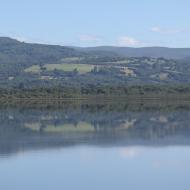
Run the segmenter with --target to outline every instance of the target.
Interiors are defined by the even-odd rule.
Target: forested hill
[[[130,57],[151,57],[158,58],[162,57],[168,59],[190,59],[190,48],[176,48],[158,47],[146,47],[138,48],[122,47],[104,46],[99,46],[101,47],[97,47],[79,48],[79,49],[85,52],[94,52],[99,53],[103,52],[106,53],[110,52],[119,55],[117,56]]]
[[[63,58],[66,57],[78,56],[82,54],[78,51],[72,48],[62,46],[54,45],[33,44],[21,42],[7,37],[0,37],[0,64],[22,64],[27,65],[25,64],[31,65],[29,64],[44,63],[50,63],[58,61]]]
[[[0,37],[0,62],[8,63],[13,62],[18,62],[22,63],[29,62],[40,62],[47,61],[45,62],[57,61],[64,57],[68,57],[84,55],[110,56],[131,57],[151,57],[155,58],[178,59],[190,59],[190,48],[177,48],[155,47],[134,48],[126,47],[103,46],[97,47],[89,47],[85,48],[75,47],[69,47],[56,45],[52,45],[36,44],[21,42],[11,38],[5,37]]]
[[[93,89],[97,87],[102,89],[106,86],[112,87],[138,85],[147,85],[190,84],[190,49],[151,48],[128,48],[106,47],[84,48],[53,45],[34,44],[17,41],[17,40],[5,37],[0,37],[0,88],[23,88],[53,88],[58,87],[86,89],[90,88]]]

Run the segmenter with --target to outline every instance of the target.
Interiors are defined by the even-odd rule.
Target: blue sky
[[[23,41],[66,45],[89,46],[109,45],[138,47],[145,46],[157,46],[180,47],[190,47],[190,0],[0,0],[0,36],[6,36],[13,37]]]

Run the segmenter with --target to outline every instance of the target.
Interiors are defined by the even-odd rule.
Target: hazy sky
[[[129,46],[137,47],[142,46],[158,46],[181,47],[190,47],[190,0],[0,0],[0,35],[13,37],[28,42],[34,42],[67,45],[89,46],[106,45]]]

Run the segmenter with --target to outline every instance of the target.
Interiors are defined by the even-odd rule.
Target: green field
[[[77,71],[81,74],[83,74],[91,71],[94,67],[93,65],[83,64],[46,64],[45,66],[48,71],[51,71],[55,69],[60,70],[66,71],[69,72],[74,71],[72,70],[77,69]]]
[[[41,69],[40,71],[40,66],[36,65],[32,66],[24,70],[26,72],[36,73],[40,73]]]
[[[91,71],[94,67],[93,65],[83,64],[75,64],[69,63],[71,64],[48,64],[44,65],[44,69],[45,68],[48,70],[46,71],[51,71],[56,70],[54,69],[61,70],[66,72],[70,72],[76,69],[77,69],[77,71],[81,74],[83,74]],[[40,73],[41,71],[40,66],[36,65],[31,67],[30,67],[26,69],[25,68],[25,72]]]
[[[61,61],[64,63],[72,63],[83,60],[85,58],[79,57],[72,57],[68,58],[63,58]]]

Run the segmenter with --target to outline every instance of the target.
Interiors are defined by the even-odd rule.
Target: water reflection
[[[190,104],[178,102],[165,104],[157,102],[121,103],[76,103],[69,103],[50,105],[41,105],[25,104],[0,107],[0,189],[7,190],[42,190],[40,189],[51,190],[53,189],[60,190],[64,189],[73,190],[79,189],[84,190],[114,189],[123,190],[129,189],[136,190],[166,190],[170,189],[175,190],[190,190],[190,184],[189,180],[190,170]]]
[[[33,150],[49,148],[57,148],[81,145],[91,145],[108,147],[119,146],[135,146],[142,145],[147,146],[190,145],[190,104],[186,103],[174,103],[166,104],[150,102],[130,104],[128,103],[121,102],[119,103],[110,103],[92,104],[88,103],[82,104],[78,103],[72,104],[71,103],[60,106],[49,106],[49,105],[41,107],[34,106],[23,106],[1,107],[0,112],[0,155],[10,155],[28,150]],[[136,153],[132,150],[126,149],[126,151],[122,151],[124,156],[127,154],[132,155]]]

